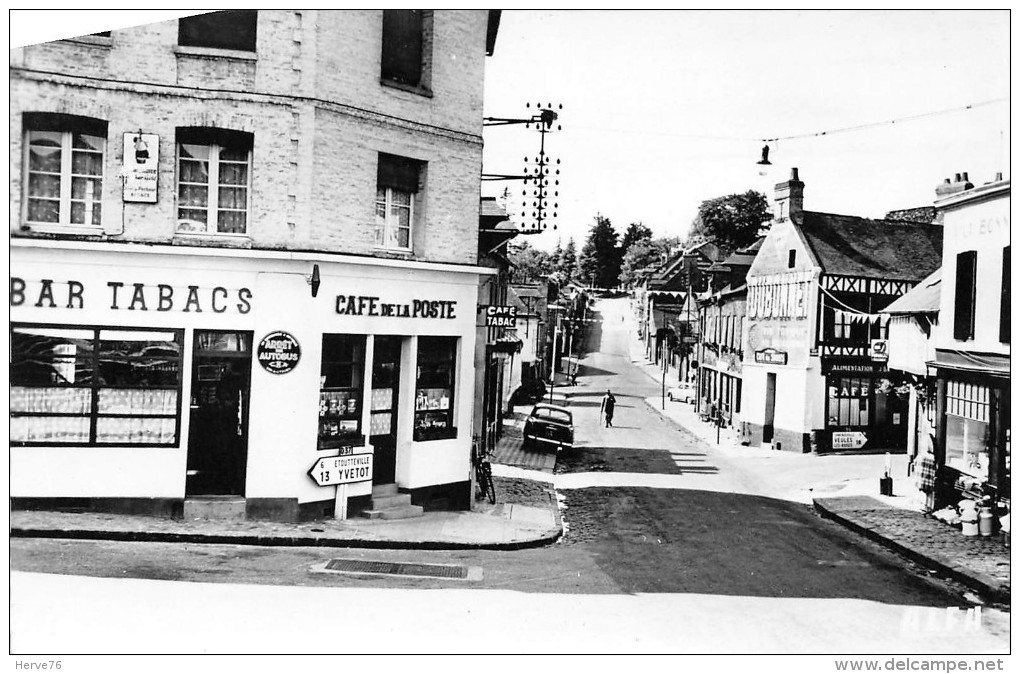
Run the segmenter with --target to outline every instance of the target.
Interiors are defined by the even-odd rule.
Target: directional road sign
[[[368,481],[372,479],[373,461],[373,455],[364,451],[364,448],[341,448],[341,455],[332,457],[321,458],[308,470],[308,475],[320,486],[331,486],[356,482]],[[351,453],[358,449],[362,450],[362,453]]]

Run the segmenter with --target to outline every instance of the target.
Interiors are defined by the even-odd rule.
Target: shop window
[[[375,239],[376,245],[384,248],[407,251],[412,248],[412,232],[415,219],[415,204],[422,174],[422,162],[411,159],[380,153],[378,162],[376,206]]]
[[[26,113],[23,118],[24,132],[24,201],[23,220],[26,225],[58,226],[88,229],[99,229],[102,223],[103,174],[107,128],[105,121],[71,115],[38,113]]]
[[[334,449],[341,446],[365,444],[361,429],[365,350],[365,337],[360,335],[324,335],[323,339],[320,384],[318,449]]]
[[[179,19],[178,44],[185,46],[246,51],[254,52],[256,48],[257,20],[257,10],[234,10],[211,12]]]
[[[429,87],[432,40],[433,13],[429,10],[383,10],[381,69],[381,81],[385,84],[394,84],[427,93]]]
[[[989,417],[990,401],[990,387],[959,381],[949,380],[946,386],[946,444],[945,465],[981,479],[987,479],[989,463],[990,429]]]
[[[967,251],[957,255],[956,266],[954,316],[954,339],[964,341],[971,340],[974,336],[975,318],[977,255],[976,251]]]
[[[860,378],[830,377],[828,381],[828,392],[827,423],[828,427],[865,426],[869,425],[869,396],[872,383],[870,379]]]
[[[13,445],[101,445],[178,446],[179,439],[182,356],[182,331],[16,325],[11,327],[11,441]]]
[[[427,440],[456,437],[457,432],[454,426],[454,380],[456,368],[456,353],[457,339],[453,337],[419,337],[418,344],[414,431],[414,440]]]
[[[1000,313],[999,341],[1006,344],[1010,343],[1010,336],[1011,324],[1010,326],[1011,294],[1010,286],[1011,280],[1011,269],[1010,252],[1011,246],[1003,247],[1002,258]]]
[[[215,235],[244,235],[248,233],[248,221],[253,135],[248,133],[206,128],[178,128],[177,133],[177,174],[178,220],[177,231],[181,233]]]

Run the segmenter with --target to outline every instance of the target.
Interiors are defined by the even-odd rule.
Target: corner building
[[[480,277],[490,272],[477,265],[484,58],[492,52],[499,20],[496,11],[275,10],[218,12],[11,50],[11,272],[11,493],[15,507],[39,505],[178,515],[195,499],[214,497],[248,517],[291,521],[371,509],[373,487],[394,486],[422,508],[469,508],[476,304]],[[318,460],[349,456],[325,471]]]

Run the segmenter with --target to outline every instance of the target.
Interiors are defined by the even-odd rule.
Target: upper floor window
[[[796,250],[791,248],[788,252],[788,268],[795,268],[796,264]]]
[[[179,19],[179,30],[178,43],[183,46],[238,50],[255,52],[256,46],[257,10],[233,10],[212,12]]]
[[[957,255],[956,266],[954,316],[954,338],[963,341],[974,339],[975,318],[977,255],[977,251],[965,251]]]
[[[415,215],[415,203],[420,184],[422,163],[416,160],[380,153],[379,158],[377,178],[375,245],[391,249],[410,250],[412,246],[412,232]]]
[[[216,129],[196,128],[181,128],[177,130],[178,231],[186,233],[247,235],[253,136],[249,133]]]
[[[383,81],[398,83],[410,87],[428,89],[429,64],[431,51],[431,38],[432,12],[427,10],[383,10],[382,60],[381,77]]]
[[[106,145],[107,125],[105,121],[69,115],[42,113],[26,113],[23,118],[24,130],[24,202],[23,219],[26,224],[90,228],[99,228],[102,222],[103,165]]]

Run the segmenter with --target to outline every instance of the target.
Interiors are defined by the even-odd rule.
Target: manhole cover
[[[339,573],[389,575],[411,577],[440,578],[458,580],[481,580],[481,568],[454,565],[410,563],[344,559],[332,559],[312,569],[317,571]]]

